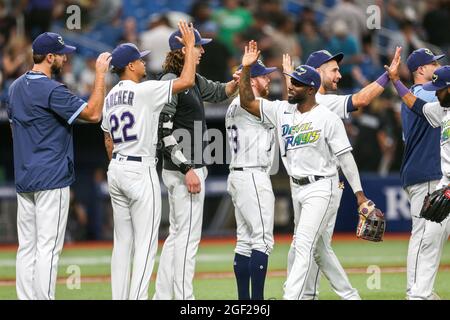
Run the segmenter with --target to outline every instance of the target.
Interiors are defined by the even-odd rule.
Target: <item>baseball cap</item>
[[[319,89],[321,85],[321,79],[319,73],[312,67],[308,65],[300,65],[291,73],[283,73],[285,74],[306,85],[306,86],[310,86]]]
[[[316,51],[310,54],[305,64],[314,68],[318,68],[323,64],[329,61],[334,60],[338,63],[343,59],[344,55],[343,53],[339,53],[335,55],[332,55],[329,51],[325,50],[319,50],[321,51]]]
[[[255,77],[266,75],[273,72],[278,68],[274,67],[271,67],[267,68],[263,63],[261,60],[258,60],[254,63],[253,63],[250,69],[250,74],[252,78]],[[242,65],[240,65],[238,69],[238,70],[242,69]]]
[[[32,46],[33,54],[38,54],[42,55],[50,53],[57,54],[66,54],[74,52],[76,49],[76,47],[67,45],[64,42],[62,36],[56,33],[46,32],[41,34],[33,41]]]
[[[432,81],[427,82],[423,85],[423,89],[427,91],[437,91],[442,89],[447,88],[450,86],[450,66],[446,65],[438,68],[435,70],[432,76]]]
[[[169,46],[171,51],[175,50],[180,49],[184,46],[176,37],[178,37],[182,38],[181,31],[177,30],[170,35],[169,40]],[[209,38],[202,38],[198,30],[194,28],[195,41],[195,45],[203,45],[208,43],[213,40]]]
[[[146,56],[151,52],[147,50],[140,52],[136,45],[132,43],[123,43],[116,47],[112,52],[111,65],[117,68],[123,68],[129,63],[133,61],[137,60]]]
[[[435,56],[431,50],[426,48],[421,48],[412,52],[408,57],[406,62],[408,69],[412,72],[417,71],[418,67],[429,64],[442,58],[445,56],[444,54]]]

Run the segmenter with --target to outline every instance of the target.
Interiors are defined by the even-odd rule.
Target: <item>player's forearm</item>
[[[239,87],[237,82],[233,80],[231,80],[226,84],[225,89],[226,95],[229,97],[235,96],[238,92]]]
[[[253,90],[251,86],[250,75],[250,66],[246,66],[248,67],[243,67],[239,84],[240,103],[243,108],[250,113],[260,118],[260,111],[259,100],[256,100]]]
[[[389,81],[389,77],[387,72],[385,72],[375,81],[371,83],[362,89],[357,93],[352,95],[352,99],[353,105],[357,108],[364,107],[368,105],[377,97],[384,91],[385,87]]]
[[[107,154],[109,160],[111,161],[112,157],[113,146],[113,142],[111,137],[109,133],[105,132],[104,135],[104,139],[105,147]]]
[[[89,122],[98,123],[101,119],[102,111],[104,100],[106,88],[105,79],[105,74],[101,72],[97,72],[95,78],[93,91],[89,99],[86,107],[80,114],[80,118]]]
[[[413,108],[413,106],[417,99],[404,85],[399,78],[398,80],[393,81],[394,86],[398,94],[407,107],[411,109]]]
[[[362,187],[358,170],[356,163],[353,156],[350,151],[338,156],[339,163],[341,167],[342,171],[355,194],[362,191]]]
[[[172,93],[175,94],[185,90],[194,86],[195,82],[195,74],[196,68],[194,47],[186,47],[186,50],[184,58],[184,63],[182,71],[178,79],[174,80],[173,84]]]

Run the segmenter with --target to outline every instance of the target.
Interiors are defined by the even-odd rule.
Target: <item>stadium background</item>
[[[402,61],[414,50],[421,47],[428,47],[436,54],[445,53],[450,56],[450,0],[422,1],[404,0],[352,1],[334,0],[304,1],[260,0],[248,1],[226,0],[197,1],[155,0],[94,0],[80,1],[44,0],[13,1],[0,0],[0,243],[13,245],[17,242],[16,225],[16,206],[11,135],[5,107],[8,87],[15,79],[31,67],[31,42],[39,33],[50,30],[62,34],[67,43],[78,47],[76,54],[70,55],[60,79],[81,96],[87,99],[92,88],[96,56],[103,51],[110,51],[120,42],[134,42],[142,49],[152,50],[147,65],[149,78],[156,78],[168,47],[167,39],[180,18],[191,20],[204,37],[210,37],[215,40],[207,45],[198,72],[211,80],[228,81],[239,62],[244,45],[250,39],[257,40],[262,50],[262,58],[266,65],[281,68],[281,53],[289,53],[297,65],[305,61],[310,52],[326,48],[332,53],[345,52],[346,58],[341,66],[340,94],[355,92],[378,77],[383,71],[383,65],[390,61],[396,46],[403,46]],[[379,250],[393,257],[406,257],[407,234],[411,226],[408,201],[400,185],[399,172],[403,150],[400,115],[400,100],[389,88],[369,106],[353,114],[345,124],[354,149],[353,153],[359,168],[366,194],[387,214],[387,241]],[[74,198],[71,207],[66,238],[67,244],[79,241],[96,240],[111,241],[113,221],[105,174],[108,165],[100,126],[77,122],[74,127],[75,159],[77,180],[72,189]],[[232,202],[226,191],[227,164],[212,164],[208,168],[203,230],[204,238],[221,236],[232,239],[235,233]],[[280,161],[279,172],[272,179],[276,198],[275,233],[289,236],[293,227],[292,218],[293,214],[287,175]],[[354,197],[348,186],[345,190],[336,225],[336,233],[354,233],[357,220]],[[222,131],[225,149],[226,139],[224,120],[227,104],[206,106],[207,126]],[[271,100],[285,97],[282,72],[275,72],[271,84]],[[164,240],[168,229],[168,208],[165,191],[163,187],[163,213],[159,237]],[[77,5],[80,10],[80,27],[68,30],[72,12],[65,12],[70,5]],[[366,25],[373,11],[368,10],[369,5],[377,5],[380,25],[370,29]],[[404,64],[401,71],[403,80],[410,85],[412,80]],[[338,256],[354,250],[354,242],[348,242],[346,249],[337,250]],[[449,244],[444,248],[443,263],[450,263]],[[112,74],[107,80],[109,89],[118,81]],[[389,241],[391,234],[404,233],[403,238]],[[360,242],[361,250],[372,250],[376,248]],[[0,277],[14,277],[5,268]],[[361,259],[357,266],[370,264],[370,260]],[[393,265],[404,265],[405,259],[398,261],[394,259]],[[13,255],[7,250],[1,258]],[[354,265],[343,261],[346,267]]]

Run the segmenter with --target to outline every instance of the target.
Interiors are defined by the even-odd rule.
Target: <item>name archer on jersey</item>
[[[132,106],[134,101],[135,94],[133,91],[129,90],[119,90],[109,95],[105,98],[105,102],[106,110],[107,111],[111,108],[120,105],[128,105]]]
[[[321,134],[321,130],[313,130],[314,128],[310,125],[313,123],[309,122],[310,123],[298,124],[300,125],[291,126],[287,124],[282,125],[282,136],[285,141],[285,148],[286,150],[294,148],[305,145],[314,143],[319,140]]]

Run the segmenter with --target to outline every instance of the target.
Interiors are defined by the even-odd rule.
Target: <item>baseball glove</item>
[[[361,239],[377,242],[382,241],[384,236],[385,228],[385,220],[384,215],[375,205],[372,200],[368,200],[360,205],[358,209],[359,216],[359,220],[356,232],[357,237]]]
[[[421,211],[420,216],[426,219],[434,222],[441,223],[450,213],[450,185],[443,188],[435,191],[431,195],[427,195],[424,200],[424,203]]]

